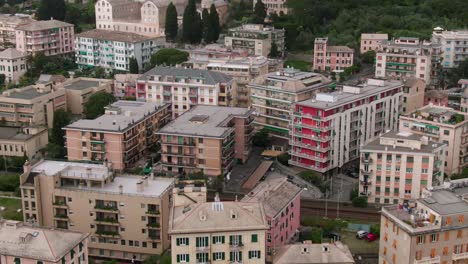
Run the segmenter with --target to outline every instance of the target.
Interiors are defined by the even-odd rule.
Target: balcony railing
[[[362,196],[367,197],[371,195],[371,192],[360,192],[360,196]]]
[[[295,156],[304,158],[321,162],[325,162],[329,160],[329,158],[327,157],[318,157],[314,155],[310,155],[306,153],[303,153],[295,151],[289,151],[289,153],[291,156]]]
[[[463,252],[465,253],[453,253],[452,256],[452,260],[457,261],[455,260],[459,260],[468,259],[468,252]]]
[[[113,223],[117,223],[119,222],[118,219],[114,218],[107,217],[105,218],[101,217],[97,217],[95,220],[95,221],[100,222]]]
[[[369,175],[373,173],[373,170],[367,170],[361,169],[361,173],[365,175]]]
[[[373,159],[371,158],[363,158],[365,157],[361,158],[361,162],[366,163],[364,164],[369,164],[373,162]]]
[[[65,214],[55,214],[55,218],[66,219],[69,217]]]
[[[154,228],[160,228],[160,224],[158,223],[147,223],[147,227]]]
[[[110,205],[106,205],[96,204],[94,208],[100,210],[114,211],[118,211],[118,210],[117,206]]]
[[[436,256],[434,257],[425,257],[419,260],[415,260],[414,263],[415,264],[439,264],[440,262],[440,256]]]
[[[98,235],[109,236],[116,237],[114,236],[119,236],[119,232],[117,231],[108,231],[102,230],[97,230],[95,233]]]
[[[371,185],[371,181],[361,181],[363,180],[360,181],[361,185],[366,186],[367,186]]]
[[[160,213],[160,211],[158,210],[147,210],[146,214],[155,215],[159,215]]]

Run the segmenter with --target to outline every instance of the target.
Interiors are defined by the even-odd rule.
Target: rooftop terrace
[[[456,125],[465,121],[466,119],[464,114],[456,111],[451,108],[439,106],[428,105],[422,108],[420,108],[413,112],[405,116],[412,118],[429,121],[442,124],[452,125]]]

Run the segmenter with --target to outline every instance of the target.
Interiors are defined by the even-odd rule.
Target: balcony
[[[296,122],[295,121],[294,126],[309,128],[316,131],[325,132],[329,131],[331,128],[328,126],[324,127],[314,126],[308,124]]]
[[[100,204],[96,204],[94,208],[96,209],[94,210],[103,211],[118,211],[118,209],[116,205],[108,205]]]
[[[295,151],[289,151],[289,153],[291,156],[295,156],[305,158],[311,160],[313,160],[321,162],[326,162],[330,159],[327,157],[319,157],[312,155]]]
[[[415,264],[436,264],[440,263],[440,256],[436,256],[434,257],[425,257],[419,260],[415,260],[414,263]]]
[[[100,223],[101,224],[118,224],[119,222],[117,218],[107,217],[96,217],[95,221]]]
[[[194,168],[198,165],[194,163],[178,162],[174,162],[176,163],[171,162],[163,161],[160,163],[164,166],[182,167]]]
[[[365,197],[367,197],[371,195],[371,192],[369,192],[363,191],[362,193],[361,191],[359,195]]]
[[[373,162],[373,159],[371,158],[367,158],[363,157],[362,159],[361,157],[361,162],[363,162],[365,164],[369,164]]]
[[[291,160],[288,160],[288,163],[291,165],[300,167],[305,168],[311,170],[312,170],[323,173],[324,172],[328,171],[330,168],[329,166],[323,167],[317,167],[312,165],[306,164]]]
[[[100,230],[96,230],[95,234],[100,236],[113,237],[119,237],[120,235],[118,231],[112,231]]]
[[[65,201],[55,201],[53,204],[54,207],[61,208],[66,208],[68,207]]]
[[[158,229],[160,228],[160,224],[158,223],[147,223],[147,227],[149,228]]]
[[[360,181],[361,185],[366,186],[370,186],[371,185],[371,181],[364,181],[362,180]]]
[[[68,216],[65,214],[56,214],[55,213],[54,218],[59,219],[63,219],[61,220],[68,219]]]
[[[316,146],[311,145],[296,141],[291,141],[291,143],[289,143],[293,146],[296,146],[309,149],[318,151],[322,152],[326,152],[330,150],[330,147],[321,147],[320,145],[316,145]]]
[[[373,172],[373,170],[367,170],[361,169],[360,172],[361,170],[361,174],[366,175],[371,175]]]
[[[244,246],[242,242],[233,242],[235,243],[230,243],[230,245],[229,245],[231,250],[238,250],[243,248]]]
[[[459,260],[468,259],[468,252],[464,252],[466,253],[453,253],[452,256],[452,260],[456,261]]]
[[[147,210],[146,214],[151,215],[159,215],[160,214],[159,210]]]

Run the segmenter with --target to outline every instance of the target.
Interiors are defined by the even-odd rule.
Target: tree
[[[145,259],[144,258],[143,264],[171,264],[171,260],[170,256],[165,256],[153,255],[149,257]]]
[[[214,4],[213,3],[210,7],[210,15],[209,13],[210,19],[210,24],[212,28],[212,41],[215,42],[219,39],[219,36],[221,32],[221,28],[219,19],[219,15]]]
[[[65,19],[66,11],[66,5],[64,0],[41,0],[39,4],[39,7],[37,12],[37,16],[39,20],[50,20],[51,18],[64,21],[63,20]]]
[[[265,20],[267,14],[267,10],[265,4],[261,1],[263,0],[258,0],[255,5],[254,7],[254,11],[253,22],[257,24],[262,24],[266,21]]]
[[[129,61],[129,72],[133,74],[135,74],[139,73],[139,68],[137,59],[135,57],[131,57]]]
[[[172,48],[165,48],[159,50],[151,56],[150,63],[153,67],[157,65],[164,65],[173,66],[177,64],[179,64],[188,60],[189,55],[187,52]]]
[[[352,201],[353,206],[362,208],[366,208],[367,206],[367,198],[363,196],[358,196],[360,197],[355,197]]]
[[[88,23],[95,24],[95,4],[94,0],[88,0],[87,8],[86,12],[87,18]]]
[[[203,40],[204,38],[205,43],[211,43],[213,40],[214,33],[213,30],[211,23],[211,18],[209,13],[207,9],[203,9],[202,14],[203,35]]]
[[[265,148],[270,145],[270,141],[271,141],[268,130],[266,128],[262,128],[261,130],[256,133],[255,134],[253,137],[252,142],[254,146],[257,146]]]
[[[468,78],[468,59],[464,59],[466,60],[460,62],[458,67],[449,72],[449,75],[450,85],[455,86],[456,86],[459,80]]]
[[[200,43],[202,36],[202,23],[200,15],[197,11],[196,6],[196,0],[189,0],[189,2],[185,9],[183,17],[182,34],[182,40],[189,43],[194,44]]]
[[[280,50],[279,52],[278,47],[275,41],[273,41],[271,45],[269,56],[269,57],[274,58],[276,58],[280,56]]]
[[[177,16],[178,16],[176,8],[172,2],[170,2],[167,8],[166,12],[165,29],[166,41],[171,42],[175,41],[177,37],[178,31],[178,21]]]
[[[105,110],[104,107],[109,105],[110,104],[115,101],[115,97],[111,94],[106,92],[101,91],[91,95],[88,101],[84,106],[84,113],[86,118],[89,119],[94,119],[98,117],[103,114],[104,114]]]
[[[380,236],[380,224],[372,224],[370,228],[370,232],[378,237]]]
[[[53,126],[51,130],[50,137],[50,142],[56,144],[60,146],[64,146],[64,140],[65,132],[62,128],[70,124],[72,117],[71,113],[66,111],[62,109],[60,109],[54,112],[53,121]]]
[[[311,240],[313,244],[314,243],[322,243],[322,230],[319,228],[312,228],[308,236],[308,240]]]
[[[357,189],[352,189],[350,193],[350,199],[351,201],[355,198],[359,196],[359,190]]]
[[[284,153],[277,156],[277,161],[286,166],[290,166],[289,165],[288,161],[289,159],[288,153]]]
[[[6,85],[5,84],[6,77],[5,74],[0,74],[0,86]]]
[[[376,56],[376,52],[372,50],[370,50],[361,55],[362,56],[361,61],[362,59],[362,63],[369,64],[373,64],[375,60]]]

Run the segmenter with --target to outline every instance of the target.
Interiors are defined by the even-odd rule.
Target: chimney
[[[143,181],[141,180],[136,183],[137,187],[137,191],[138,193],[143,192]]]
[[[123,185],[119,185],[119,194],[123,194]]]

